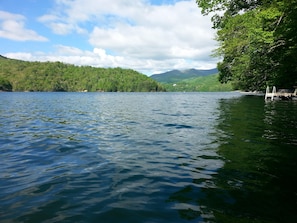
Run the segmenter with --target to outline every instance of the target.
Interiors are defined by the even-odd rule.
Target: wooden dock
[[[290,100],[297,99],[297,88],[295,88],[294,92],[290,92],[290,90],[288,89],[280,89],[277,91],[275,86],[273,86],[272,90],[270,93],[270,88],[268,85],[266,89],[265,100],[271,99],[269,100],[274,101],[272,100],[276,99]]]

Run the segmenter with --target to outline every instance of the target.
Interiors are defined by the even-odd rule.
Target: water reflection
[[[224,162],[224,166],[211,174],[209,179],[193,179],[193,185],[190,185],[175,193],[170,197],[170,201],[174,201],[183,204],[188,204],[188,208],[180,208],[179,213],[182,218],[190,220],[197,220],[204,222],[296,222],[297,216],[297,151],[296,147],[297,137],[297,102],[277,102],[267,103],[260,97],[245,97],[220,100],[218,125],[215,134],[216,138],[218,159]]]
[[[297,115],[296,116],[297,108],[297,101],[274,101],[265,103],[265,117],[264,122],[268,127],[265,131],[264,137],[268,139],[275,140],[281,140],[289,144],[293,145],[297,145],[296,135],[296,131]],[[280,123],[283,124],[284,125],[280,125]]]

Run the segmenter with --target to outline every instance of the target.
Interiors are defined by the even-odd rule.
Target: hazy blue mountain
[[[179,82],[186,79],[194,78],[204,76],[206,76],[218,73],[217,67],[213,69],[205,70],[196,69],[178,70],[173,70],[166,72],[158,74],[154,74],[151,76],[150,77],[155,80],[162,83],[174,83]]]

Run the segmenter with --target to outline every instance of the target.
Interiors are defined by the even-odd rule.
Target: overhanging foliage
[[[297,1],[277,0],[270,1],[266,0],[259,1],[255,0],[250,1],[244,0],[197,0],[198,5],[202,8],[202,12],[205,14],[212,12],[217,12],[213,17],[213,22],[214,26],[217,30],[217,39],[219,46],[215,55],[224,58],[218,65],[220,80],[223,83],[231,81],[236,88],[244,90],[264,90],[267,85],[274,85],[278,87],[290,88],[297,85],[297,65],[296,61],[297,55],[297,14],[296,16],[297,5]]]

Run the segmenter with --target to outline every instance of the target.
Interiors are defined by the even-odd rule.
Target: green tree
[[[198,5],[201,7],[204,14],[221,10],[224,14],[217,14],[212,17],[214,26],[217,30],[217,39],[220,45],[215,54],[223,58],[222,62],[218,63],[219,77],[221,82],[225,82],[232,81],[236,88],[247,90],[256,90],[265,89],[266,84],[284,87],[291,87],[297,84],[297,66],[293,58],[296,58],[297,52],[297,42],[296,35],[297,17],[295,11],[297,8],[297,3],[293,1],[280,0],[268,1],[216,0],[197,0]]]
[[[0,77],[0,91],[12,91],[12,86],[10,82],[6,79]]]

